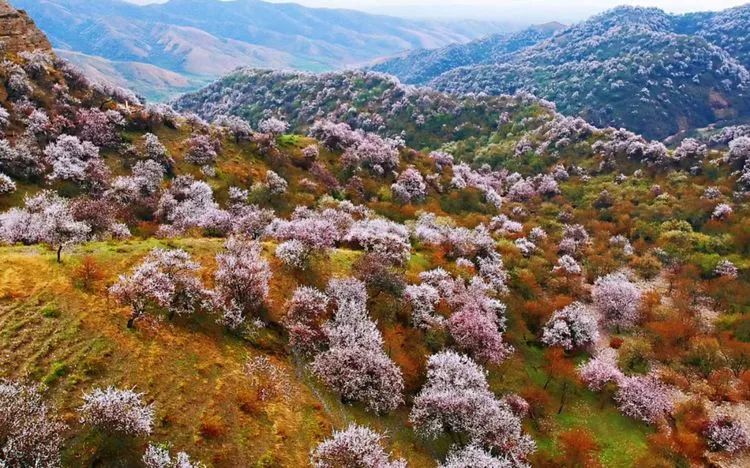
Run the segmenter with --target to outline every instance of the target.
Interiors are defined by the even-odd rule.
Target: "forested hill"
[[[750,5],[719,12],[675,16],[654,8],[620,7],[558,32],[551,38],[498,55],[484,53],[488,41],[475,41],[457,48],[450,47],[430,52],[419,51],[376,65],[375,69],[392,73],[407,83],[426,84],[447,92],[502,94],[525,90],[556,103],[561,112],[571,115],[579,115],[598,125],[623,126],[652,138],[662,138],[714,124],[725,125],[747,121],[750,116],[750,80],[748,54],[750,43]],[[514,36],[499,36],[495,41],[512,41]]]

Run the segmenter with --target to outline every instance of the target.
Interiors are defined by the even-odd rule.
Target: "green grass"
[[[63,362],[58,361],[53,363],[51,368],[49,372],[42,380],[43,383],[48,386],[52,384],[60,378],[68,374],[70,370],[67,364]]]
[[[60,315],[60,311],[58,307],[54,304],[47,304],[42,308],[40,312],[43,317],[48,318],[58,318]]]

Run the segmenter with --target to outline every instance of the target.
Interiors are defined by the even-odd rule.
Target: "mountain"
[[[213,124],[161,104],[143,104],[130,92],[94,82],[57,55],[26,15],[0,0],[0,323],[0,464],[5,467],[321,467],[748,466],[750,371],[750,127],[728,128],[705,142],[686,139],[674,150],[621,129],[597,128],[578,117],[562,116],[551,103],[527,94],[457,96],[401,84],[392,76],[362,71],[313,74],[242,70],[181,103],[217,120]]]
[[[55,49],[58,55],[82,70],[87,77],[97,81],[108,82],[119,87],[131,89],[135,92],[152,100],[160,101],[168,99],[176,93],[189,92],[200,86],[204,86],[211,82],[209,78],[178,73],[143,62],[113,61],[96,56],[91,56],[63,49]]]
[[[401,56],[385,59],[369,68],[373,70],[390,74],[398,77],[402,82],[411,84],[424,85],[443,73],[459,67],[485,63],[501,63],[508,55],[536,44],[550,37],[565,26],[559,23],[549,23],[544,25],[534,26],[515,33],[496,34],[464,44],[452,44],[438,49],[423,49],[404,52]]]
[[[700,13],[675,16],[658,9],[626,7],[617,8],[555,33],[552,37],[532,44],[527,40],[518,48],[501,47],[499,54],[487,53],[487,41],[475,41],[456,48],[449,47],[429,52],[415,52],[376,65],[374,69],[393,73],[406,83],[427,84],[443,91],[500,94],[525,90],[555,102],[562,113],[579,115],[598,125],[623,126],[653,138],[662,138],[714,124],[725,125],[750,119],[749,37],[745,32],[750,28],[750,5],[714,13]],[[492,41],[504,44],[515,36],[495,36]]]
[[[0,41],[4,51],[16,53],[22,51],[26,51],[35,49],[50,50],[50,43],[46,37],[36,26],[26,12],[17,10],[5,2],[0,2],[0,18],[3,27],[0,30]]]
[[[239,0],[228,2],[217,0],[171,0],[167,3],[139,6],[117,0],[13,0],[15,5],[28,11],[57,49],[80,54],[74,61],[96,69],[101,74],[117,80],[125,76],[130,80],[132,88],[153,98],[185,91],[183,86],[168,86],[168,79],[163,84],[165,91],[154,91],[148,78],[142,80],[133,68],[148,68],[155,74],[166,76],[168,71],[181,74],[193,89],[240,66],[295,69],[313,71],[329,70],[358,65],[409,49],[438,47],[455,42],[464,42],[501,29],[498,23],[473,21],[439,22],[408,20],[347,10],[306,8],[292,3],[269,3],[257,0]],[[89,59],[84,60],[84,56],[96,57],[96,63]],[[106,65],[103,60],[114,62]],[[131,70],[123,74],[122,69]]]

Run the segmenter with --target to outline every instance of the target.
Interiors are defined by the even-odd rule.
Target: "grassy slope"
[[[427,443],[416,438],[408,425],[404,408],[387,417],[376,418],[356,406],[343,405],[285,354],[282,341],[273,326],[249,342],[226,333],[208,317],[195,316],[166,321],[142,322],[134,332],[124,327],[128,311],[107,299],[105,288],[155,246],[183,248],[210,268],[213,255],[221,246],[221,239],[188,239],[166,241],[148,240],[90,243],[67,254],[62,265],[55,264],[53,252],[39,247],[0,247],[0,365],[3,377],[24,378],[43,383],[54,404],[77,435],[67,443],[66,466],[86,466],[97,460],[111,466],[130,465],[141,451],[145,441],[112,440],[78,427],[74,410],[81,402],[81,394],[93,386],[137,387],[158,408],[153,440],[167,441],[216,466],[304,466],[309,449],[336,427],[357,420],[389,432],[394,452],[408,458],[412,467],[433,466],[432,458],[444,455],[450,443],[447,439]],[[554,435],[561,430],[582,426],[591,430],[603,448],[601,457],[606,466],[626,466],[645,452],[646,427],[620,415],[610,402],[577,387],[574,403],[554,419],[545,434],[529,426],[542,451],[555,451]],[[242,405],[253,398],[241,367],[249,356],[267,354],[294,377],[292,400],[252,404],[250,412]],[[542,386],[547,377],[541,369],[541,350],[525,346],[508,362],[491,372],[492,387],[499,392],[518,391],[530,385]],[[275,264],[269,312],[271,320],[278,319],[283,302],[298,280]],[[321,260],[313,267],[317,278],[345,274],[357,253],[339,249],[328,260]],[[76,284],[76,270],[84,255],[92,255],[104,274],[89,293]],[[413,352],[411,341],[388,328],[384,330],[390,352],[399,363],[420,358],[403,354]],[[555,413],[559,389],[550,384],[551,414]],[[422,376],[407,374],[407,382]],[[422,269],[416,260],[411,268]]]
[[[447,437],[434,441],[422,441],[412,433],[404,407],[388,417],[375,417],[358,406],[345,405],[305,372],[303,366],[288,355],[278,324],[286,298],[299,283],[324,287],[330,277],[348,275],[360,252],[338,249],[328,259],[317,259],[310,271],[302,273],[283,270],[271,255],[273,244],[265,245],[274,273],[266,319],[273,325],[251,341],[228,334],[208,316],[177,318],[173,321],[143,321],[134,332],[125,328],[128,311],[106,298],[106,288],[156,246],[184,248],[204,266],[204,279],[210,284],[214,255],[222,246],[222,239],[187,238],[168,240],[155,239],[89,243],[64,254],[64,264],[55,264],[53,252],[40,247],[0,247],[0,377],[23,378],[42,384],[71,429],[64,460],[68,467],[104,463],[108,466],[131,466],[141,454],[147,440],[112,440],[80,427],[74,414],[84,392],[95,386],[135,387],[157,406],[157,421],[151,441],[172,441],[174,446],[214,466],[305,466],[310,449],[335,429],[355,420],[390,433],[393,452],[408,459],[412,467],[432,467],[447,451],[452,441]],[[619,414],[609,397],[591,393],[578,385],[572,390],[565,409],[558,415],[560,387],[553,379],[547,390],[549,398],[541,421],[525,423],[543,453],[558,454],[556,438],[560,432],[577,427],[588,428],[601,447],[600,459],[604,466],[628,466],[648,453],[646,439],[652,429]],[[254,145],[224,140],[216,176],[208,180],[222,202],[230,185],[248,187],[272,168],[291,183],[288,195],[263,202],[287,216],[296,204],[311,205],[326,191],[300,190],[299,181],[310,174],[284,159],[259,155]],[[585,210],[605,187],[624,206],[611,222],[630,226],[629,217],[657,222],[690,216],[678,205],[669,210],[657,203],[636,203],[648,199],[650,179],[614,184],[606,174],[584,184],[562,183],[563,197],[544,201],[532,209],[531,224],[554,225],[564,202]],[[370,314],[378,320],[390,353],[404,372],[409,400],[423,384],[425,357],[435,350],[423,333],[406,326],[405,308],[391,298],[376,296],[369,303]],[[490,383],[498,395],[543,387],[548,378],[543,369],[543,350],[527,339],[522,323],[523,292],[516,283],[508,300],[510,329],[507,335],[518,351],[507,362],[490,370]],[[413,219],[418,209],[451,215],[459,225],[474,226],[492,214],[471,189],[449,196],[432,195],[419,206],[399,206],[391,201],[388,191],[377,188],[391,182],[365,179],[365,186],[384,195],[368,206],[395,219]],[[247,357],[266,354],[293,376],[293,391],[290,401],[257,402],[242,369]],[[157,134],[177,161],[178,173],[199,175],[199,170],[181,160],[189,130],[158,129]],[[413,254],[406,273],[407,281],[416,282],[417,273],[446,263],[436,250],[418,248]],[[90,292],[76,285],[77,269],[85,255],[92,255],[104,276]],[[501,239],[497,245],[511,271],[528,268],[543,258],[528,260],[519,256],[509,239]],[[287,134],[277,143],[292,158],[311,140]],[[29,184],[1,202],[6,207],[19,204],[24,192],[39,189]],[[658,180],[677,197],[686,189],[681,180]],[[115,175],[129,172],[121,159],[105,155]],[[321,150],[321,160],[335,172],[337,155]],[[427,172],[424,159],[408,160]],[[488,159],[502,158],[503,149],[487,154]],[[137,142],[138,133],[125,133],[125,139]],[[556,257],[548,252],[542,255],[551,263]],[[137,228],[135,233],[148,234],[149,228]],[[506,160],[507,165],[519,164],[518,160]]]
[[[64,254],[64,264],[55,264],[53,252],[40,247],[0,247],[0,377],[23,378],[44,384],[54,404],[71,428],[64,461],[68,467],[104,463],[108,466],[131,466],[141,454],[147,440],[109,439],[80,427],[74,413],[83,392],[95,386],[137,387],[158,408],[153,441],[166,441],[213,466],[305,466],[310,449],[335,429],[355,420],[390,433],[393,452],[408,459],[412,467],[431,467],[445,455],[452,441],[447,437],[434,441],[419,440],[411,430],[405,407],[386,417],[375,417],[358,406],[345,405],[310,376],[287,352],[279,325],[285,300],[299,283],[324,287],[330,277],[349,275],[359,252],[339,249],[326,259],[317,259],[310,271],[304,273],[285,271],[271,255],[273,244],[265,245],[274,270],[266,319],[273,325],[250,341],[226,333],[211,317],[200,316],[142,322],[134,332],[125,327],[128,310],[107,299],[106,288],[155,246],[184,248],[204,266],[204,279],[209,285],[216,252],[221,249],[222,239],[189,238],[166,240],[155,239],[89,243]],[[600,461],[606,466],[627,466],[648,453],[646,439],[652,429],[621,415],[607,396],[594,394],[577,385],[569,395],[567,407],[558,415],[560,387],[554,379],[547,388],[548,400],[541,421],[525,423],[542,453],[557,454],[556,436],[561,432],[578,426],[590,430],[601,447]],[[272,167],[290,182],[289,196],[266,201],[284,216],[297,204],[311,205],[323,194],[299,190],[299,180],[309,174],[287,162],[259,155],[253,146],[224,140],[216,177],[209,179],[220,200],[229,185],[249,186]],[[405,327],[404,306],[379,296],[370,299],[369,311],[379,322],[389,353],[404,371],[409,400],[423,384],[425,357],[435,350],[421,332]],[[498,395],[542,387],[547,380],[541,347],[524,339],[518,291],[508,298],[510,326],[508,335],[517,350],[510,360],[490,370],[490,383]],[[470,190],[457,199],[430,196],[421,206],[396,206],[387,196],[369,207],[394,218],[413,218],[418,207],[444,215],[450,212],[458,224],[472,226],[489,218]],[[242,369],[247,357],[267,354],[292,377],[293,391],[290,401],[257,402]],[[606,176],[592,180],[584,189],[569,182],[562,186],[566,200],[587,205],[604,187],[626,198],[643,199],[649,187],[643,182],[614,186]],[[197,168],[181,161],[187,130],[159,129],[157,133],[177,161],[178,172],[200,174]],[[76,285],[77,269],[85,255],[92,255],[104,276],[90,292]],[[419,248],[411,258],[406,276],[408,281],[416,281],[417,273],[444,263],[435,250]],[[520,258],[505,238],[498,244],[509,268],[528,268],[527,260]],[[550,200],[537,207],[538,222],[550,222],[561,210],[559,200]],[[310,141],[303,137],[283,136],[278,143],[286,153],[295,154]],[[642,205],[631,214],[654,218],[654,207]],[[119,159],[107,158],[115,174],[128,172]],[[322,150],[321,159],[332,169],[337,155]],[[13,195],[19,200],[24,189],[36,190],[30,185]],[[125,134],[136,142],[138,134]]]
[[[184,248],[204,266],[204,280],[210,285],[215,253],[221,248],[222,239],[191,238],[167,240],[137,239],[121,242],[94,242],[65,252],[63,265],[55,264],[53,252],[40,247],[0,247],[0,377],[22,378],[41,383],[71,429],[65,455],[66,467],[103,463],[107,466],[131,466],[141,454],[147,440],[111,440],[79,426],[75,413],[83,392],[95,386],[135,387],[157,406],[157,420],[151,441],[168,442],[213,466],[305,466],[310,449],[334,429],[356,420],[391,434],[391,449],[414,467],[431,467],[446,454],[452,439],[445,437],[436,441],[420,441],[411,430],[405,407],[386,417],[375,417],[358,406],[344,405],[304,371],[303,365],[288,355],[279,325],[285,300],[299,283],[323,287],[331,277],[348,275],[360,252],[338,249],[304,273],[285,271],[271,255],[273,244],[265,245],[274,270],[269,306],[264,316],[272,325],[255,339],[247,340],[228,334],[209,317],[200,316],[141,322],[134,332],[125,328],[128,311],[106,298],[106,288],[156,246]],[[678,178],[632,179],[622,184],[613,184],[611,175],[601,175],[582,185],[574,181],[562,183],[563,196],[530,205],[530,224],[559,230],[558,213],[575,206],[581,219],[587,218],[608,231],[633,230],[647,236],[667,219],[692,219],[694,212],[709,213],[714,202],[667,204],[650,199],[650,183],[657,181],[677,199],[695,199],[700,191]],[[543,454],[558,454],[557,436],[568,428],[588,428],[600,446],[600,460],[604,466],[629,466],[649,453],[647,437],[653,430],[618,413],[609,396],[593,394],[576,384],[559,416],[560,385],[554,379],[547,388],[548,399],[542,420],[525,422]],[[230,185],[248,187],[272,168],[290,182],[289,194],[261,202],[286,217],[297,204],[313,205],[326,190],[300,190],[300,180],[310,173],[289,163],[310,140],[287,134],[277,142],[287,156],[280,158],[260,155],[254,145],[224,140],[216,176],[208,179],[222,203]],[[540,290],[561,291],[560,285],[546,284],[542,275],[538,291],[525,298],[525,286],[513,279],[509,305],[509,338],[517,350],[510,360],[490,370],[491,387],[498,395],[543,387],[547,380],[542,349],[528,338],[521,315],[525,300],[546,301]],[[408,403],[423,383],[426,356],[438,349],[423,333],[409,327],[406,308],[391,297],[374,296],[368,307],[384,334],[387,350],[405,373]],[[432,194],[420,205],[399,206],[391,201],[386,181],[363,178],[369,192],[379,194],[379,201],[369,201],[369,207],[396,220],[413,219],[419,209],[452,216],[459,225],[471,226],[487,221],[493,213],[472,190],[443,195]],[[242,369],[247,357],[266,354],[293,376],[293,391],[290,401],[257,402]],[[512,277],[531,268],[548,270],[557,257],[549,248],[530,259],[522,258],[507,237],[497,242]],[[160,128],[155,131],[177,161],[178,173],[199,175],[199,169],[183,162],[184,142],[190,131]],[[447,264],[438,251],[417,246],[406,271],[407,282],[416,282],[418,272]],[[91,255],[104,274],[91,292],[76,285],[77,269],[85,255]],[[596,213],[587,209],[605,187],[618,202],[618,209]],[[24,192],[39,190],[30,184],[2,200],[3,208],[19,204]],[[114,174],[128,173],[122,159],[105,154]],[[322,150],[320,159],[335,173],[337,155]],[[590,282],[604,263],[586,264]],[[503,158],[504,147],[486,153],[487,159]],[[717,181],[698,176],[691,181],[703,187]],[[429,173],[422,158],[406,160]],[[153,226],[134,228],[136,234],[148,235]],[[125,138],[137,143],[138,133],[125,133]],[[745,258],[732,256],[739,266],[746,267]],[[509,168],[522,163],[518,160],[504,160]],[[535,164],[533,157],[522,160],[524,167]],[[708,242],[696,233],[694,242]],[[706,221],[695,218],[695,226]]]

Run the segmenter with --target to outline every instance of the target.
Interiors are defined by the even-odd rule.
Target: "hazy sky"
[[[624,4],[659,7],[671,12],[679,12],[717,10],[745,4],[750,0],[646,0],[637,1],[617,0],[569,0],[565,1],[555,0],[294,0],[291,2],[316,7],[329,7],[355,9],[371,12],[413,17],[473,18],[504,20],[514,22],[533,22],[557,20],[565,22],[577,21],[615,6]],[[148,3],[163,2],[167,0],[127,0],[136,3]],[[278,3],[291,1],[287,0],[266,0]]]

